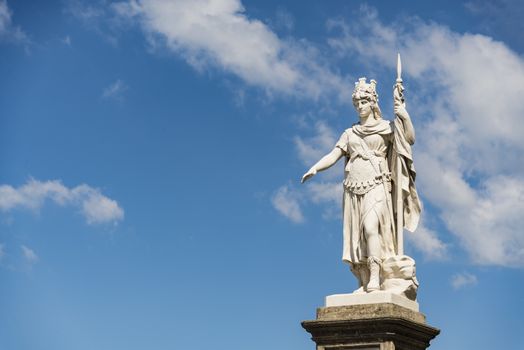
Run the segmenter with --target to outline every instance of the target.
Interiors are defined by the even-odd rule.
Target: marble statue
[[[393,90],[395,120],[391,122],[383,119],[376,90],[377,81],[372,80],[368,83],[365,78],[360,78],[355,87],[352,96],[353,103],[360,121],[344,131],[332,150],[309,169],[302,178],[303,183],[319,172],[328,169],[341,159],[345,160],[343,203],[343,260],[349,264],[351,270],[358,280],[359,288],[353,293],[369,293],[380,290],[402,295],[415,301],[418,284],[415,273],[415,263],[413,259],[403,254],[403,228],[413,232],[417,227],[421,210],[421,206],[415,186],[415,171],[411,146],[415,143],[415,131],[404,102],[400,60],[398,56],[397,80]]]

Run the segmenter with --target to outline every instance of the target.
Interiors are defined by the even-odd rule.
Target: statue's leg
[[[370,210],[364,218],[364,233],[366,238],[367,244],[369,275],[369,282],[366,288],[368,292],[374,291],[380,289],[380,259],[381,253],[379,233],[379,219],[375,210]]]
[[[368,257],[380,257],[381,253],[379,233],[379,220],[378,216],[375,211],[376,210],[371,209],[364,218],[363,224],[365,237],[367,242],[367,249]]]

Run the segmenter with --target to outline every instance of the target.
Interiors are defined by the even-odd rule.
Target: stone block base
[[[419,350],[428,349],[430,341],[439,334],[440,330],[426,324],[425,317],[422,313],[391,303],[381,303],[377,304],[353,305],[327,307],[317,309],[317,320],[302,321],[302,326],[311,334],[317,350]]]
[[[415,301],[409,299],[401,295],[394,294],[388,291],[375,291],[370,293],[361,293],[339,294],[331,295],[326,297],[325,304],[326,307],[342,306],[347,305],[377,304],[390,303],[398,305],[419,312],[419,304]]]

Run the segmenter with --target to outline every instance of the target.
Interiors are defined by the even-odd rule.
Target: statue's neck
[[[376,125],[379,121],[375,119],[373,115],[372,114],[367,117],[363,118],[360,118],[360,125],[365,126],[371,126]]]

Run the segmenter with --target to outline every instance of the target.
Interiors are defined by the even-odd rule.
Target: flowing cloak
[[[422,208],[415,185],[416,173],[413,160],[413,155],[411,146],[406,139],[402,118],[396,117],[394,121],[394,133],[393,146],[390,153],[390,161],[393,181],[396,183],[400,182],[402,190],[403,214],[403,227],[409,231],[414,232],[418,225]],[[401,162],[401,169],[400,180],[397,170],[397,162]],[[394,191],[395,197],[398,196]],[[395,212],[398,210],[395,206]],[[394,202],[396,205],[396,198]]]
[[[346,157],[343,203],[343,260],[351,264],[365,263],[367,259],[368,252],[363,223],[368,215],[376,215],[379,223],[380,259],[384,259],[397,255],[398,251],[395,228],[395,202],[396,193],[391,194],[391,179],[396,182],[396,176],[389,171],[395,169],[399,156],[404,168],[401,180],[403,185],[404,207],[404,219],[405,227],[411,231],[416,228],[420,211],[420,205],[414,184],[415,173],[411,148],[405,137],[402,125],[379,119],[376,124],[369,126],[364,126],[356,124],[344,132],[335,146],[341,149]]]

